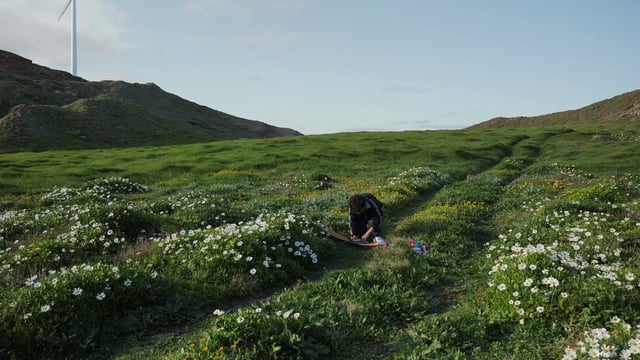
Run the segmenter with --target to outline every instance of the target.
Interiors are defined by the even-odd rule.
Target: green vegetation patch
[[[234,359],[319,358],[460,359],[520,358],[531,359],[605,357],[632,358],[637,350],[640,261],[640,189],[637,170],[628,165],[636,143],[630,135],[604,137],[602,129],[572,129],[486,130],[340,134],[279,139],[229,141],[205,144],[91,151],[2,154],[0,215],[0,353],[3,358]],[[383,233],[388,245],[366,250],[333,240],[321,230],[325,225],[348,233],[346,201],[351,193],[367,191],[385,203]],[[625,155],[627,160],[599,163],[604,159],[594,144],[613,151],[606,156]],[[409,244],[412,239],[429,245],[427,252],[415,253]]]

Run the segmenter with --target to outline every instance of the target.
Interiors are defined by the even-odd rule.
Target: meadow
[[[638,126],[598,126],[517,129],[351,133],[267,139],[223,141],[189,145],[82,151],[0,154],[0,357],[10,359],[403,359],[640,359],[640,174],[637,168],[640,139]],[[355,192],[371,192],[385,204],[384,237],[392,246],[364,250],[333,240],[322,231],[323,225],[347,232],[346,198]],[[429,253],[417,255],[409,244],[410,238],[429,243]]]

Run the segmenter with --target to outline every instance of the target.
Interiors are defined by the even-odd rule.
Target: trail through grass
[[[422,269],[469,269],[469,267],[453,266],[456,262],[460,263],[465,261],[469,254],[437,248],[432,259],[422,258],[414,254],[409,255],[410,261],[406,259],[408,247],[408,241],[401,225],[430,203],[443,184],[438,184],[424,192],[416,194],[402,202],[406,206],[393,208],[387,211],[385,226],[388,240],[394,247],[384,250],[380,248],[366,253],[359,249],[342,244],[344,253],[366,254],[366,263],[351,263],[349,269],[332,269],[321,278],[300,288],[287,291],[279,296],[305,297],[304,292],[317,288],[326,290],[319,295],[322,299],[331,299],[334,295],[334,289],[322,284],[332,282],[335,277],[348,276],[355,276],[352,285],[357,286],[359,276],[380,276],[391,271],[396,278],[395,284],[385,284],[385,289],[389,286],[406,286],[408,290],[414,287],[410,279],[422,273]],[[457,292],[472,274],[463,271],[449,272],[445,275],[432,272],[426,272],[428,278],[419,280],[422,284],[410,291],[413,295],[409,300],[426,316],[431,312],[445,312],[457,296]],[[356,333],[344,341],[348,344],[336,349],[340,354],[340,358],[379,358],[392,355],[398,342],[395,336],[411,326],[411,322],[396,320],[384,325],[374,333],[375,337],[360,338]],[[472,182],[467,180],[446,184],[447,187],[455,189]],[[407,309],[396,309],[405,318]],[[482,179],[482,172],[474,176]],[[350,312],[350,317],[358,314]],[[387,298],[384,305],[389,305]],[[411,263],[415,262],[415,268]]]

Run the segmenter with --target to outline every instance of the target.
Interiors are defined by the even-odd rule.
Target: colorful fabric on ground
[[[409,243],[414,253],[418,254],[419,255],[425,255],[428,253],[429,249],[429,244],[425,242],[411,239],[410,238]]]

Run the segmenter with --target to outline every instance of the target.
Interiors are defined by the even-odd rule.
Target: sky
[[[640,0],[178,0],[77,0],[78,76],[91,81],[121,80],[133,83],[154,83],[164,90],[191,101],[236,116],[296,130],[308,135],[345,132],[461,129],[498,116],[532,116],[575,109],[640,88]],[[0,0],[0,49],[18,54],[48,68],[70,71],[70,10],[58,21],[67,0]]]

